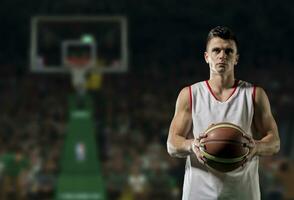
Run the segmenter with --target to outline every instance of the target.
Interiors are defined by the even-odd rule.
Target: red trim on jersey
[[[256,86],[254,84],[253,89],[252,97],[254,103],[255,102],[256,92]]]
[[[240,80],[235,80],[233,87],[234,88],[232,92],[228,98],[227,97],[226,102],[235,92],[237,88],[239,81]],[[219,101],[219,100],[213,92],[212,89],[209,84],[208,80],[205,81],[208,88],[210,92],[214,97],[215,99]]]
[[[192,95],[191,86],[189,86],[189,95],[190,99],[189,97],[190,101],[190,109],[192,112]]]
[[[253,106],[255,110],[255,105],[256,91],[256,87],[257,86],[253,85],[253,89],[252,96]]]

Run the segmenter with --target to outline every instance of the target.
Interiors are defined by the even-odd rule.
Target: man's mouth
[[[226,62],[220,62],[217,64],[226,64]]]

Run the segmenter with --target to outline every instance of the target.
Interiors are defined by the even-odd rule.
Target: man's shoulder
[[[255,87],[255,84],[244,80],[238,80],[238,86],[241,87],[245,88],[250,87]]]
[[[192,83],[189,87],[198,87],[204,84],[205,82],[205,80],[201,81],[200,81]]]

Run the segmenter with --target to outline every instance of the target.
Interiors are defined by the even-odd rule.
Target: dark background
[[[203,58],[207,33],[212,28],[218,25],[228,26],[235,32],[239,40],[240,63],[236,68],[237,78],[251,82],[264,88],[269,96],[273,113],[278,123],[281,140],[281,152],[276,156],[262,159],[260,169],[263,199],[294,198],[292,187],[294,149],[293,100],[293,66],[294,62],[293,51],[294,38],[293,21],[293,1],[254,0],[242,1],[231,0],[217,1],[210,0],[202,1],[167,1],[101,0],[97,1],[87,0],[38,1],[2,0],[0,4],[0,36],[1,42],[0,63],[0,149],[2,154],[20,149],[32,164],[28,171],[36,171],[31,182],[27,181],[22,188],[29,195],[38,199],[52,198],[59,169],[60,154],[66,129],[67,111],[67,95],[72,92],[69,75],[51,74],[32,74],[29,69],[30,18],[37,15],[74,15],[78,16],[121,15],[126,16],[128,20],[129,59],[130,63],[128,72],[123,74],[108,74],[103,76],[103,86],[96,97],[96,108],[97,143],[99,147],[99,154],[110,200],[128,194],[130,186],[125,189],[134,165],[138,166],[147,183],[143,196],[148,199],[180,199],[184,166],[183,160],[170,158],[167,154],[165,145],[170,121],[173,115],[176,98],[181,88],[198,81],[208,79],[208,68]],[[33,191],[33,184],[38,185],[39,190]]]

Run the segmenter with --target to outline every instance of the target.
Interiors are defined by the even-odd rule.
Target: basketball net
[[[85,94],[86,90],[86,76],[88,72],[92,67],[93,66],[89,58],[77,57],[68,57],[66,60],[66,65],[69,69],[71,74],[71,81],[73,86],[78,93],[78,94],[83,95]]]

